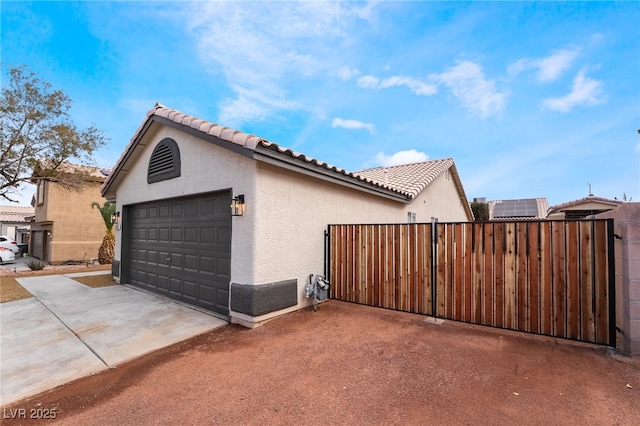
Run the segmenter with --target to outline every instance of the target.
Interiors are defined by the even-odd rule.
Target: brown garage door
[[[212,311],[226,316],[229,312],[228,305],[229,297],[231,238],[230,193],[226,191],[189,197],[152,202],[126,207],[124,239],[126,245],[123,251],[129,255],[123,260],[123,277],[126,282]]]

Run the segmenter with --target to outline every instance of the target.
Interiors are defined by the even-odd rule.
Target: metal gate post
[[[331,225],[328,225],[326,230],[324,232],[324,276],[330,284],[329,298],[331,298],[331,286],[330,267],[330,229]]]

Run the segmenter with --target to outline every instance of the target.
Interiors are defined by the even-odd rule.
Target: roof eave
[[[275,151],[261,145],[257,145],[255,149],[253,157],[255,160],[270,164],[300,173],[344,186],[400,202],[409,204],[413,199],[410,195],[378,186],[371,182],[366,181],[322,166],[307,162],[302,159],[297,159],[283,153]]]
[[[450,169],[454,177],[455,185],[458,191],[460,200],[463,205],[469,221],[474,221],[474,215],[470,205],[463,187],[461,179],[459,175],[453,159],[451,164]]]

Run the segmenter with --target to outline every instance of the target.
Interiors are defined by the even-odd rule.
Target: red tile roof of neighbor
[[[102,183],[106,178],[106,173],[102,171],[107,171],[108,169],[92,166],[72,163],[64,161],[56,167],[57,172],[69,174],[76,173],[82,173],[92,180],[95,180]],[[46,159],[39,159],[36,169],[33,173],[33,179],[37,178],[40,172],[37,168],[46,170],[50,163],[50,160]]]
[[[133,151],[144,133],[154,120],[161,119],[168,120],[168,124],[177,124],[194,130],[199,133],[217,138],[234,144],[238,147],[268,155],[273,154],[280,158],[287,157],[296,161],[321,169],[348,180],[364,183],[374,187],[384,189],[396,194],[408,202],[414,198],[430,183],[442,173],[449,169],[453,170],[460,195],[464,205],[468,205],[454,162],[451,158],[397,166],[369,169],[358,172],[350,172],[343,169],[282,147],[263,138],[236,130],[197,118],[157,103],[152,109],[147,112],[147,116],[135,133],[113,169],[113,173],[108,177],[103,187],[103,196],[107,191]]]
[[[623,201],[615,199],[613,200],[601,197],[591,195],[586,197],[576,200],[555,205],[550,207],[550,212],[554,212],[587,203],[594,202],[609,205],[615,207],[623,203]]]
[[[8,206],[0,206],[0,222],[25,223],[30,222],[24,218],[26,217],[32,216],[36,213],[34,207],[28,206]]]

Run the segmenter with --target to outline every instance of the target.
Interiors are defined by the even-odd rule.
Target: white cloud
[[[600,81],[586,77],[586,69],[581,69],[573,80],[572,92],[564,96],[555,98],[548,98],[543,100],[543,106],[548,109],[561,112],[568,112],[577,106],[591,106],[599,104],[603,102],[602,95],[602,86]]]
[[[341,68],[338,73],[339,77],[343,80],[349,80],[359,75],[360,71],[356,68],[351,68],[346,66],[342,68]]]
[[[219,119],[221,123],[240,123],[246,120],[251,120],[260,121],[264,120],[267,114],[266,108],[259,103],[254,101],[247,97],[241,95],[234,99],[228,99],[220,103],[220,114]]]
[[[385,89],[393,87],[399,87],[404,86],[417,95],[424,96],[429,96],[435,94],[437,91],[437,87],[432,84],[420,81],[411,77],[399,76],[394,76],[381,80],[374,76],[366,75],[358,78],[357,82],[358,86],[365,88],[380,89]]]
[[[423,162],[428,160],[428,155],[422,152],[420,152],[414,149],[409,149],[411,150],[399,151],[391,155],[387,155],[382,152],[377,153],[374,161],[378,164],[385,167],[389,167],[398,165],[415,163],[419,162]]]
[[[537,69],[536,78],[541,82],[548,82],[557,80],[565,71],[569,69],[573,62],[578,56],[578,49],[560,49],[548,56],[540,58],[527,58],[521,59],[509,66],[508,71],[511,75],[516,75],[529,69]]]
[[[482,68],[478,65],[472,62],[464,61],[455,66],[448,68],[444,73],[431,75],[433,80],[448,87],[456,98],[460,101],[465,108],[473,114],[478,114],[484,118],[493,115],[498,115],[504,110],[507,96],[507,94],[498,92],[494,82],[485,78]]]
[[[200,61],[214,73],[223,73],[236,98],[226,100],[220,104],[221,118],[234,118],[235,122],[224,125],[236,125],[245,121],[267,116],[283,108],[304,108],[304,104],[289,99],[290,94],[284,87],[291,87],[292,79],[305,77],[336,68],[336,62],[341,60],[335,53],[335,46],[349,37],[348,30],[358,20],[375,19],[373,6],[354,3],[308,2],[214,2],[210,3],[196,2],[191,10],[189,29],[195,41]]]
[[[376,133],[375,132],[375,127],[373,124],[365,123],[360,121],[354,120],[346,120],[339,118],[335,118],[332,122],[332,127],[334,128],[339,127],[347,129],[365,129],[372,134]]]

